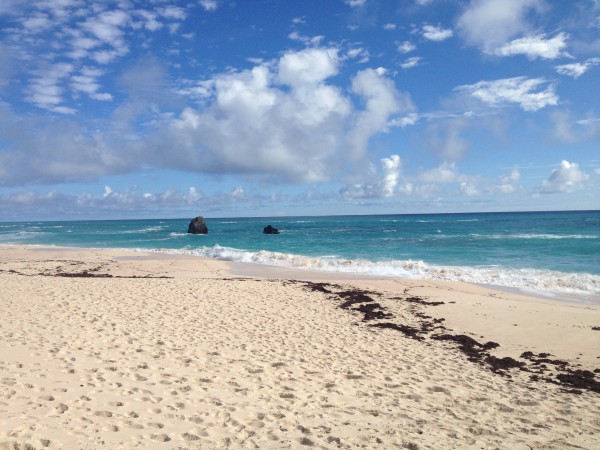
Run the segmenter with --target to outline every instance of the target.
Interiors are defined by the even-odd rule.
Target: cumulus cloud
[[[518,184],[521,178],[521,175],[519,169],[515,167],[508,173],[500,177],[496,185],[497,190],[502,193],[512,193],[518,190]]]
[[[395,154],[387,158],[383,158],[381,161],[382,167],[384,174],[381,183],[381,192],[384,197],[388,197],[392,196],[401,176],[401,160],[399,155]]]
[[[440,165],[434,168],[424,172],[419,175],[419,180],[426,183],[433,184],[441,184],[452,183],[460,181],[460,179],[455,162],[445,162]]]
[[[339,58],[337,49],[308,49],[300,52],[288,52],[279,60],[278,77],[280,82],[292,86],[301,86],[305,84],[319,83],[332,76],[337,74]]]
[[[480,47],[484,52],[493,54],[495,49],[505,44],[516,36],[529,33],[531,26],[528,20],[529,15],[534,12],[544,12],[545,4],[543,0],[472,0],[457,21],[457,28],[463,38],[468,44]]]
[[[555,68],[559,74],[564,75],[571,76],[576,79],[580,76],[587,72],[588,70],[597,65],[600,64],[600,58],[591,58],[581,63],[574,63],[556,66]]]
[[[408,182],[401,184],[403,182],[402,163],[400,156],[396,154],[380,159],[380,169],[370,164],[368,172],[365,176],[370,178],[366,181],[355,183],[345,187],[341,192],[342,197],[347,199],[368,198],[386,198],[391,197],[400,192],[408,192],[412,189],[412,185]]]
[[[470,197],[479,195],[480,193],[475,183],[469,182],[461,182],[460,185],[460,191],[462,195],[468,196]]]
[[[350,134],[349,145],[350,150],[348,156],[352,159],[358,159],[366,149],[369,138],[377,132],[385,130],[390,116],[401,111],[409,111],[413,109],[412,102],[407,94],[402,94],[396,89],[391,79],[385,77],[385,70],[367,69],[357,73],[352,82],[352,92],[362,98],[365,103],[365,110],[358,112],[353,130]]]
[[[453,36],[453,31],[450,29],[445,29],[441,27],[428,24],[424,24],[421,31],[423,37],[428,40],[433,41],[439,42],[447,39]]]
[[[539,188],[537,192],[544,194],[565,193],[569,193],[586,188],[586,181],[590,178],[589,174],[582,171],[577,163],[563,160],[558,168],[554,169],[547,180],[545,180]]]
[[[517,77],[490,81],[481,81],[472,85],[466,85],[457,87],[455,91],[475,98],[487,105],[492,106],[504,106],[512,104],[516,104],[526,111],[536,111],[547,106],[557,105],[559,100],[558,96],[556,95],[554,85],[550,84],[543,78],[536,78]]]
[[[560,33],[554,37],[547,40],[544,34],[539,35],[529,36],[513,40],[505,44],[494,50],[494,53],[499,56],[525,55],[530,59],[535,59],[539,58],[546,59],[555,59],[562,56],[569,56],[565,51],[568,36],[564,33]]]
[[[333,48],[309,48],[296,52],[287,52],[277,60],[261,63],[248,70],[221,74],[207,83],[203,104],[196,108],[187,107],[176,117],[166,121],[166,129],[157,133],[148,144],[147,158],[154,154],[156,165],[174,167],[201,172],[230,172],[253,173],[279,177],[293,181],[319,182],[328,179],[344,161],[360,158],[366,150],[371,136],[386,129],[391,114],[408,112],[412,106],[407,95],[400,93],[382,69],[367,69],[357,72],[352,79],[349,92],[329,84],[329,79],[338,73],[340,61],[338,50]],[[160,156],[162,146],[174,149],[168,156]]]

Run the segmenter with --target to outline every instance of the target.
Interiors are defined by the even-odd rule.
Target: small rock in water
[[[264,227],[263,232],[265,234],[279,234],[279,230],[278,229],[271,226],[272,225],[267,225],[269,226]]]

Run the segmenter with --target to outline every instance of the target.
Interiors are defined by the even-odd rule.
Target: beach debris
[[[277,228],[270,226],[272,225],[267,225],[269,226],[264,227],[263,232],[265,234],[280,234],[279,230]]]
[[[190,221],[190,222],[187,233],[196,234],[206,234],[209,232],[204,219],[203,216],[198,216],[194,218]]]
[[[529,351],[522,353],[518,359],[507,356],[496,356],[490,353],[501,345],[492,341],[481,343],[466,334],[453,334],[442,325],[444,318],[435,318],[421,312],[422,307],[434,307],[445,303],[431,301],[412,295],[405,291],[406,296],[392,297],[387,299],[406,303],[408,315],[405,319],[412,317],[411,323],[399,323],[400,318],[393,315],[380,303],[374,300],[375,296],[383,298],[381,293],[356,289],[352,289],[336,284],[321,282],[286,280],[286,283],[303,285],[305,289],[326,295],[328,299],[338,301],[338,308],[363,313],[362,323],[369,322],[368,327],[397,331],[406,337],[423,342],[431,341],[446,342],[465,354],[468,360],[504,377],[512,378],[511,371],[516,370],[529,374],[530,382],[545,382],[561,386],[565,392],[578,395],[585,391],[600,393],[600,382],[595,377],[600,374],[600,368],[592,371],[575,368],[568,362],[556,359],[550,359],[551,354],[545,353],[535,354]]]

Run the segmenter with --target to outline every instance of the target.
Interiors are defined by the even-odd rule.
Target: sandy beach
[[[517,449],[598,449],[600,440],[600,299],[591,297],[581,302],[566,302],[505,292],[462,283],[349,277],[234,264],[186,256],[119,251],[3,246],[0,251],[0,449],[130,449],[296,448]]]

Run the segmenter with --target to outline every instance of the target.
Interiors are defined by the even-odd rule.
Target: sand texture
[[[456,283],[427,283],[403,280],[347,279],[318,279],[297,273],[280,276],[263,267],[263,277],[232,275],[230,264],[187,257],[117,251],[0,247],[0,449],[130,449],[296,448],[517,449],[600,449],[600,308],[594,304],[560,303]]]

